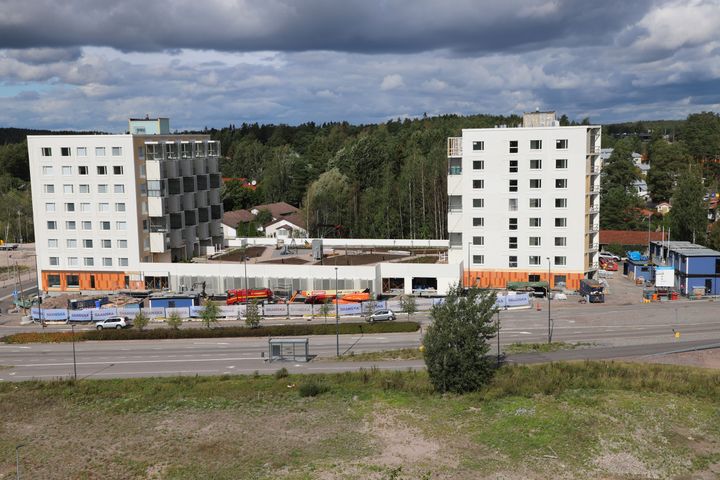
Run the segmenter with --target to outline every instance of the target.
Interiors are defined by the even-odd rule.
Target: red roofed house
[[[641,247],[648,248],[650,241],[659,241],[664,240],[663,236],[663,232],[634,231],[624,230],[600,230],[599,235],[599,244],[601,249],[613,244],[620,245],[627,247]]]
[[[234,238],[248,234],[242,231],[238,232],[238,224],[249,224],[258,220],[258,215],[264,211],[269,213],[271,220],[256,226],[258,232],[264,232],[264,236],[274,238],[307,238],[308,234],[304,220],[300,213],[298,208],[284,202],[273,203],[255,206],[248,210],[239,210],[227,212],[223,215],[223,229],[225,238]]]

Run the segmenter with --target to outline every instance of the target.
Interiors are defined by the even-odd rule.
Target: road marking
[[[185,363],[192,362],[225,362],[228,360],[233,361],[256,360],[265,360],[261,357],[237,357],[235,358],[219,358],[180,360],[139,360],[117,361],[78,362],[77,365],[98,365],[119,364],[133,364],[156,363],[177,363],[181,362]],[[35,367],[66,366],[74,364],[71,362],[66,362],[62,363],[27,364],[16,366],[24,368]]]
[[[517,333],[525,335],[532,335],[532,333],[527,331],[518,331],[520,332],[515,332]]]

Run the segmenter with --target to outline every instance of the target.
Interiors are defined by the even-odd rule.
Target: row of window
[[[77,230],[77,221],[65,221],[65,230]],[[127,230],[127,221],[115,221],[115,230]],[[98,222],[100,230],[111,230],[111,221],[101,221]],[[58,222],[54,220],[47,221],[47,230],[58,230]],[[80,223],[83,230],[92,230],[92,221],[81,221]]]
[[[528,167],[532,170],[538,170],[542,169],[542,160],[538,159],[531,159]],[[509,173],[518,173],[519,169],[519,160],[511,159],[513,160],[509,160]],[[555,169],[568,169],[568,159],[555,159]],[[473,160],[473,170],[485,170],[485,160]]]
[[[554,204],[555,208],[567,208],[567,198],[554,198]],[[529,208],[542,208],[542,199],[536,198],[529,198]],[[518,211],[518,198],[510,198],[509,201],[508,207],[510,211]],[[473,198],[473,208],[485,208],[484,198]]]
[[[542,189],[542,179],[529,179],[529,189]],[[568,185],[568,179],[555,179],[555,189],[567,189]],[[484,179],[474,179],[472,182],[473,189],[484,189],[485,186]],[[518,179],[509,179],[509,192],[518,192]]]
[[[567,218],[563,217],[555,217],[554,220],[554,226],[558,228],[562,228],[567,227]],[[530,217],[529,220],[529,227],[542,227],[542,219],[538,217]],[[472,223],[473,227],[485,227],[484,217],[473,217]],[[509,218],[509,227],[508,225],[509,230],[518,230],[518,218]]]
[[[542,260],[542,256],[528,256],[528,265],[537,266],[541,265]],[[554,256],[553,261],[554,265],[559,266],[563,266],[567,265],[567,257],[563,256]],[[485,255],[473,255],[472,260],[473,264],[478,265],[484,265],[485,261]],[[518,256],[508,256],[508,268],[518,268]]]
[[[77,204],[77,210],[75,202],[66,202],[64,205],[64,212],[73,212],[77,211],[84,212],[92,212],[92,207],[91,203],[87,203],[85,202]],[[97,204],[97,212],[111,212],[110,203],[109,202],[101,202]],[[118,202],[114,204],[114,212],[126,212],[126,204],[122,202]],[[56,204],[53,202],[45,202],[45,212],[56,212]]]
[[[87,147],[76,147],[76,157],[87,157],[88,153]],[[41,147],[41,153],[42,157],[51,157],[53,153],[52,147]],[[71,147],[60,147],[60,156],[65,157],[70,157],[72,153]],[[95,147],[95,156],[100,157],[106,156],[107,151],[106,147]],[[112,156],[122,156],[122,147],[111,147],[110,151]]]
[[[472,246],[485,246],[485,236],[472,236]],[[528,246],[541,246],[542,242],[541,237],[533,236],[528,238]],[[562,247],[567,245],[567,237],[554,237],[554,245],[557,247]],[[517,249],[518,243],[518,237],[509,237],[508,241],[510,249]]]
[[[78,184],[78,193],[85,194],[92,193],[90,184]],[[63,184],[63,194],[71,194],[75,193],[75,186],[72,184]],[[54,194],[56,190],[54,184],[44,184],[43,189],[44,193],[49,194]],[[97,193],[110,193],[108,184],[97,184]],[[125,184],[113,184],[113,193],[125,193]]]
[[[100,248],[112,248],[112,239],[102,239],[98,241]],[[78,248],[78,239],[66,239],[65,244],[65,248]],[[125,239],[116,239],[115,244],[116,248],[125,249],[128,247],[128,241]],[[95,244],[93,239],[82,239],[81,243],[83,248],[93,248]],[[48,241],[48,248],[59,248],[59,239],[51,238]]]
[[[73,166],[61,166],[61,172],[62,176],[73,176]],[[46,165],[42,167],[42,175],[47,176],[54,176],[54,167]],[[107,165],[100,165],[96,167],[97,175],[108,175],[109,169]],[[120,165],[111,166],[113,175],[123,175],[125,169]],[[77,166],[77,175],[89,175],[89,166]]]
[[[568,139],[555,139],[555,148],[559,150],[563,150],[567,149],[569,144]],[[542,149],[542,140],[529,140],[529,146],[530,150],[538,150]],[[485,141],[473,141],[472,144],[473,151],[485,151]],[[509,153],[518,153],[519,143],[517,140],[509,140]]]
[[[79,257],[66,257],[66,266],[71,267],[80,265],[80,261]],[[100,264],[104,267],[113,267],[113,257],[102,257]],[[83,266],[95,266],[95,257],[83,257]],[[49,266],[60,266],[60,257],[52,256],[49,259]],[[117,266],[129,266],[128,258],[122,257],[117,259]]]

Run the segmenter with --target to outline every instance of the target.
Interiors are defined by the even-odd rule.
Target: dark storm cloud
[[[73,47],[71,48],[35,48],[10,50],[6,51],[6,56],[25,64],[37,65],[60,62],[68,62],[76,60],[81,57],[82,51],[80,47]]]
[[[256,51],[261,50],[294,51],[322,50],[371,53],[388,52],[416,52],[443,49],[470,54],[574,44],[592,44],[620,31],[640,18],[651,4],[648,0],[594,2],[577,0],[539,1],[483,1],[398,0],[394,1],[336,0],[193,1],[183,0],[164,2],[129,0],[122,2],[102,0],[6,0],[0,15],[0,44],[10,48],[105,46],[125,51],[152,51],[186,49],[209,49],[225,51]]]

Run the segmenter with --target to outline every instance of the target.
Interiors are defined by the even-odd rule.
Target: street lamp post
[[[72,338],[73,363],[74,373],[74,380],[77,381],[77,371],[76,360],[75,341],[74,324],[71,324]]]
[[[500,341],[500,310],[497,310],[497,323],[496,327],[497,345],[497,366],[500,367],[501,362]]]
[[[339,349],[339,313],[338,290],[338,267],[335,267],[335,271],[336,277],[335,287],[336,295],[335,293],[336,315],[336,356],[340,356]]]
[[[245,313],[247,318],[248,301],[249,293],[248,287],[247,266],[247,254],[246,256],[247,248],[247,244],[246,244],[243,249],[244,270],[245,288]]]
[[[551,315],[551,294],[550,290],[551,282],[551,266],[550,257],[547,257],[548,265],[548,287],[547,291],[548,303],[548,344],[552,343]]]

